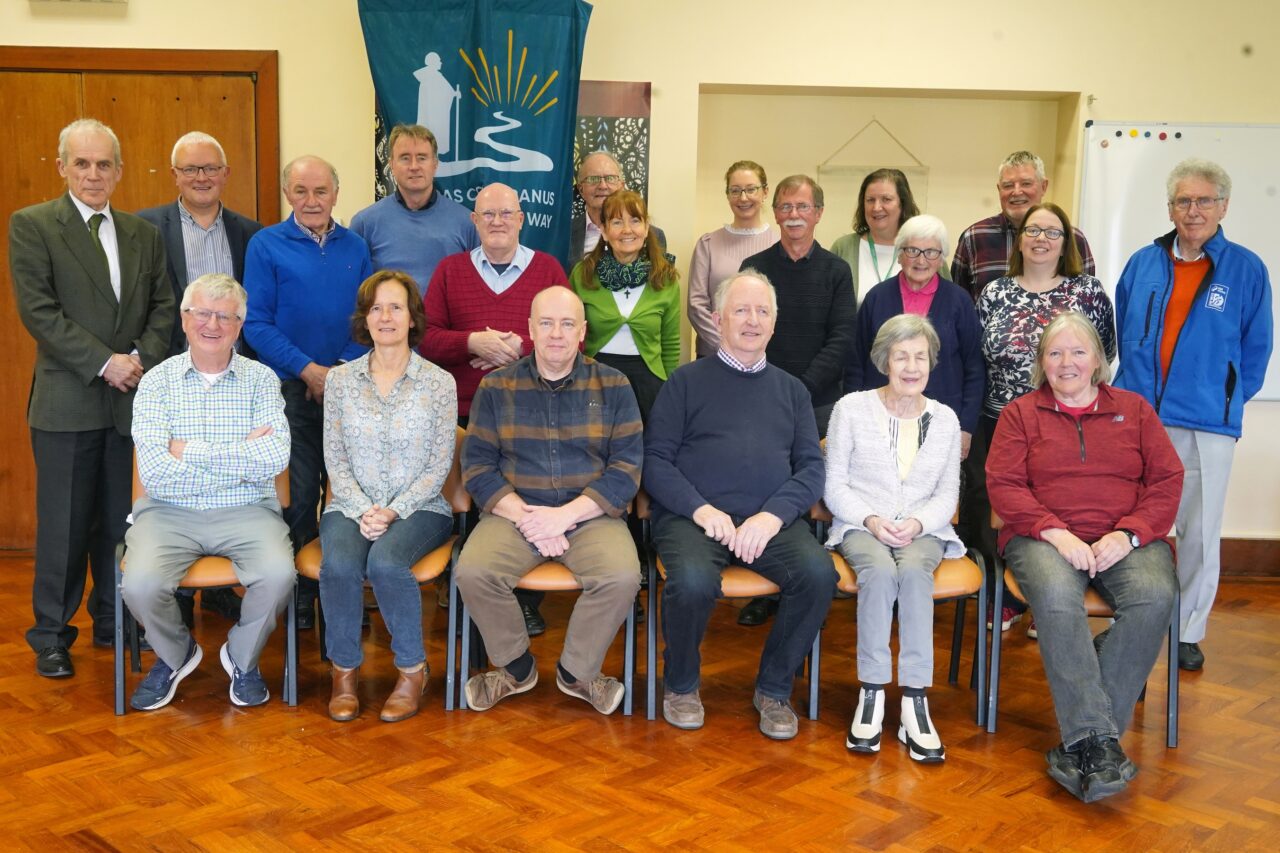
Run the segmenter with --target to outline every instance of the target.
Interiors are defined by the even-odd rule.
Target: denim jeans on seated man
[[[1005,557],[1036,618],[1041,654],[1064,744],[1069,748],[1092,734],[1119,738],[1129,724],[1138,697],[1155,662],[1170,623],[1177,582],[1170,547],[1162,540],[1138,548],[1095,578],[1075,569],[1047,542],[1016,536],[1005,547]],[[1084,593],[1092,585],[1115,611],[1115,623],[1105,631],[1105,639],[1095,646],[1083,603]]]

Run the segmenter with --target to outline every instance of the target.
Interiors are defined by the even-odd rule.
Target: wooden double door
[[[8,222],[15,210],[59,196],[67,189],[56,168],[58,132],[77,117],[93,117],[113,128],[122,143],[123,176],[111,200],[114,208],[131,212],[175,200],[177,191],[169,168],[173,142],[186,131],[202,130],[218,138],[225,150],[232,171],[222,200],[228,207],[269,224],[279,220],[278,86],[275,51],[167,51],[0,47],[0,95],[12,145],[0,162],[0,327],[6,357],[0,363],[0,549],[27,549],[34,544],[34,472],[26,414],[36,346],[17,316],[9,267]]]

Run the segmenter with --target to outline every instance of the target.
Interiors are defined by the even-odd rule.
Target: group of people
[[[100,121],[79,119],[61,132],[57,164],[68,193],[13,215],[9,250],[19,313],[38,345],[29,416],[38,474],[34,625],[27,634],[41,676],[68,677],[87,560],[95,643],[108,645],[115,628],[109,599],[115,543],[128,543],[123,595],[157,657],[130,702],[143,711],[165,706],[203,657],[179,583],[191,561],[206,553],[231,557],[245,592],[205,601],[236,621],[219,654],[237,706],[268,701],[257,659],[295,585],[293,554],[318,536],[323,554],[318,588],[332,669],[331,718],[358,717],[364,583],[370,584],[389,633],[398,678],[379,715],[389,723],[417,714],[428,678],[415,562],[448,538],[454,525],[443,482],[456,463],[479,515],[452,570],[495,668],[465,681],[467,704],[481,711],[538,683],[528,637],[544,629],[536,596],[517,597],[520,578],[545,559],[563,563],[582,584],[556,668],[557,688],[608,715],[623,701],[622,683],[600,671],[607,648],[635,601],[640,581],[633,503],[642,485],[653,503],[652,547],[663,564],[664,719],[682,730],[703,726],[699,651],[726,565],[748,565],[782,590],[743,609],[746,625],[777,617],[763,650],[754,699],[763,735],[782,740],[798,733],[791,683],[828,612],[837,579],[825,547],[839,550],[858,576],[858,699],[845,745],[856,753],[878,752],[893,667],[889,644],[895,608],[899,625],[899,738],[915,761],[942,762],[946,751],[931,718],[933,570],[968,546],[1004,554],[1031,608],[1063,740],[1048,754],[1049,774],[1086,802],[1121,791],[1135,770],[1118,744],[1183,586],[1181,666],[1195,670],[1216,586],[1222,503],[1244,403],[1260,389],[1271,348],[1270,282],[1261,260],[1223,235],[1231,180],[1209,161],[1184,161],[1168,178],[1170,232],[1134,255],[1108,299],[1082,233],[1049,201],[1043,163],[1030,152],[1015,152],[998,169],[1001,212],[964,230],[952,252],[945,223],[920,211],[900,170],[875,170],[861,184],[853,232],[825,250],[814,237],[825,206],[821,186],[805,174],[785,177],[771,193],[776,228],[763,220],[770,187],[763,166],[742,159],[724,174],[732,223],[697,240],[683,300],[674,256],[613,155],[592,151],[576,173],[585,213],[572,230],[570,275],[554,257],[523,245],[518,191],[499,182],[482,188],[470,212],[436,188],[437,142],[425,126],[397,125],[388,138],[395,193],[337,224],[338,172],[318,156],[297,157],[281,173],[290,217],[265,229],[220,203],[230,170],[218,141],[198,131],[179,138],[171,155],[178,200],[134,217],[109,205],[123,170],[118,139]],[[1081,597],[1091,584],[1115,607],[1115,625],[1091,639]],[[809,510],[823,499],[835,519],[825,544],[809,528]],[[697,333],[697,359],[679,365],[681,309]],[[125,532],[134,450],[143,496]],[[288,466],[290,502],[281,508],[273,481]],[[1012,600],[994,622],[1004,630],[1020,617]],[[1164,536],[1177,524],[1177,574]],[[297,589],[301,622],[317,592]]]

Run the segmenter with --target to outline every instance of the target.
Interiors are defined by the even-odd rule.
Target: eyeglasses
[[[225,312],[213,311],[202,308],[194,308],[189,307],[183,310],[183,312],[189,314],[201,325],[207,324],[210,320],[216,317],[221,324],[231,324],[240,322],[242,318],[236,314],[229,314]]]
[[[1061,239],[1064,235],[1064,230],[1057,228],[1042,228],[1038,226],[1028,226],[1021,229],[1025,235],[1034,239],[1042,236],[1051,241]]]
[[[584,176],[581,180],[581,182],[590,186],[597,186],[602,182],[609,186],[615,186],[620,184],[622,179],[619,175],[613,174],[611,175],[594,175]]]
[[[197,166],[190,166],[176,167],[180,173],[189,178],[195,177],[202,173],[210,177],[215,177],[220,174],[225,167],[224,165],[201,165]]]
[[[1187,212],[1193,204],[1198,209],[1202,211],[1207,211],[1211,209],[1225,198],[1220,196],[1218,197],[1200,197],[1196,198],[1180,197],[1171,202],[1171,206],[1181,212]]]
[[[787,203],[775,206],[775,210],[787,215],[794,211],[803,215],[809,213],[818,206],[807,203],[801,203],[797,204]]]
[[[491,223],[498,219],[506,223],[523,212],[519,210],[501,209],[503,210],[487,210],[478,212],[478,214],[486,223]]]
[[[753,185],[744,187],[731,187],[727,189],[726,194],[732,198],[747,197],[752,197],[758,194],[764,188],[760,185]]]
[[[923,249],[911,246],[904,246],[900,252],[910,258],[914,259],[923,255],[927,260],[937,260],[943,255],[942,250],[937,248],[931,248]]]

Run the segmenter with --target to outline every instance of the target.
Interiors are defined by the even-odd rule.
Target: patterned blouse
[[[1008,276],[1003,276],[985,286],[977,302],[978,315],[983,327],[982,349],[987,365],[987,391],[983,407],[984,414],[995,419],[1009,402],[1031,391],[1031,373],[1042,332],[1056,315],[1068,310],[1079,311],[1091,320],[1098,332],[1107,360],[1115,359],[1116,339],[1113,305],[1098,279],[1086,274],[1066,279],[1055,288],[1040,294],[1028,291]]]
[[[450,516],[452,509],[441,493],[454,456],[457,413],[456,385],[451,374],[412,352],[406,370],[385,398],[380,394],[369,372],[370,353],[332,369],[327,376],[324,398],[324,455],[333,497],[325,512],[339,512],[356,521],[375,504],[395,510],[402,519],[421,509]]]

